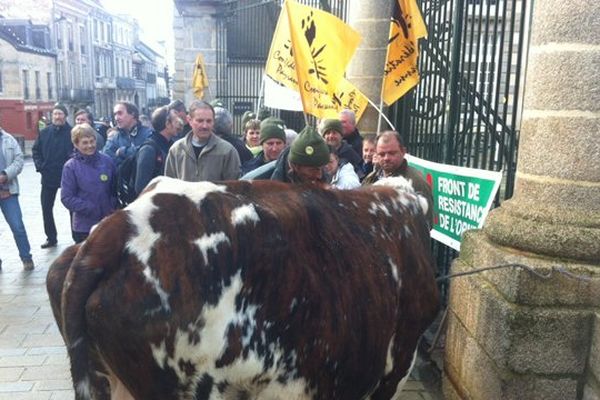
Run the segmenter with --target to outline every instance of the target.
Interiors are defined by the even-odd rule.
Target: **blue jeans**
[[[18,200],[18,195],[12,195],[7,198],[0,201],[0,208],[4,216],[6,221],[10,227],[19,251],[19,255],[22,261],[33,259],[30,252],[30,245],[23,221],[22,214]]]

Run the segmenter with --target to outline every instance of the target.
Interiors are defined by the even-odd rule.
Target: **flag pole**
[[[381,128],[381,121],[383,114],[381,110],[383,107],[383,99],[380,100],[379,108],[375,107],[376,106],[372,103],[371,103],[377,110],[379,114],[378,117],[377,129],[376,133],[378,134],[380,132]],[[387,117],[386,120],[387,122]],[[389,120],[388,123],[389,125]]]
[[[379,115],[378,120],[377,133],[379,133],[381,126],[381,118],[385,119],[385,120],[390,127],[395,131],[396,129],[395,127],[387,117],[382,111],[381,109],[383,106],[383,100],[381,100],[380,105],[378,108],[369,98],[365,96],[366,97],[368,102],[378,111]]]
[[[305,125],[308,126],[309,126],[308,114],[307,113],[303,111],[303,113],[305,121]]]
[[[265,75],[264,73],[262,77],[261,86],[259,91],[259,95],[257,103],[255,110],[255,114],[257,117],[258,119],[258,114],[260,109],[260,105],[263,95],[265,84]]]

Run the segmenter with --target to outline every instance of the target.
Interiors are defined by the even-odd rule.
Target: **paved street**
[[[45,280],[49,264],[71,243],[68,213],[58,198],[55,207],[55,216],[57,220],[59,247],[49,250],[42,250],[39,245],[45,241],[39,198],[40,187],[39,176],[35,171],[31,158],[27,158],[23,173],[19,177],[21,189],[20,201],[36,267],[33,272],[24,272],[12,235],[4,219],[0,217],[0,257],[4,260],[0,274],[0,399],[19,400],[23,399],[42,400],[72,399],[73,397],[66,353],[62,339],[54,323],[45,288]],[[421,361],[414,374],[420,380],[412,379],[407,384],[402,400],[439,399],[439,379]]]

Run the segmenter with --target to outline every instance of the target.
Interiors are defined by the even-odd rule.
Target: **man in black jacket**
[[[216,105],[214,109],[215,114],[214,127],[214,133],[222,139],[230,143],[236,150],[239,156],[241,164],[243,164],[253,158],[253,156],[249,149],[245,145],[241,139],[233,134],[233,119],[231,113],[226,109]]]
[[[63,166],[70,156],[73,150],[73,145],[71,141],[71,126],[65,121],[68,114],[67,109],[61,104],[56,103],[52,112],[52,123],[41,131],[32,148],[32,154],[36,169],[36,171],[41,173],[41,201],[44,224],[44,228],[47,239],[45,243],[40,246],[44,249],[57,246],[57,232],[53,214],[53,208],[57,192],[60,187]]]
[[[358,155],[362,154],[362,137],[356,126],[356,117],[354,111],[347,109],[343,109],[339,115],[339,119],[341,122],[343,130],[343,137],[344,141],[348,143],[354,150]]]
[[[135,190],[137,196],[155,176],[164,175],[164,164],[170,148],[174,139],[179,133],[183,127],[183,122],[176,111],[166,106],[162,106],[154,111],[151,118],[152,125],[154,132],[150,137],[138,150],[136,163]],[[152,141],[154,145],[148,142]]]

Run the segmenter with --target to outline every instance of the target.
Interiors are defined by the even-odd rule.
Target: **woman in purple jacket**
[[[72,227],[74,240],[79,243],[86,239],[92,227],[115,210],[116,204],[116,197],[113,190],[113,181],[116,177],[116,170],[111,158],[97,151],[96,146],[96,135],[94,129],[88,124],[75,125],[71,132],[71,139],[75,148],[71,158],[65,163],[62,174],[61,187],[61,201],[68,210],[72,212]]]

